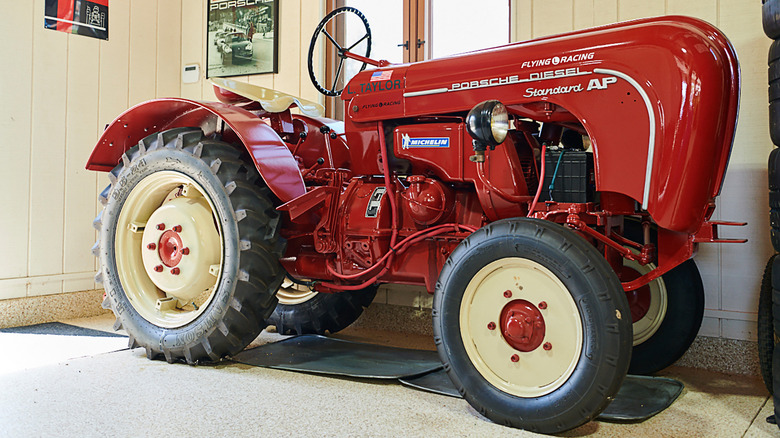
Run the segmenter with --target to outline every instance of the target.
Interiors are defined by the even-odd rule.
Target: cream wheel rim
[[[276,295],[279,301],[279,304],[286,305],[299,305],[312,299],[319,293],[307,286],[295,283],[286,276]]]
[[[579,311],[567,288],[549,269],[532,260],[512,257],[499,259],[486,265],[474,276],[466,287],[461,303],[460,314],[460,328],[461,338],[469,359],[479,373],[491,384],[502,391],[520,397],[538,397],[549,393],[560,387],[569,379],[579,361],[583,342],[583,329]],[[512,347],[505,338],[499,325],[502,311],[511,301],[524,300],[538,306],[545,323],[544,345],[529,351],[520,351]]]
[[[668,308],[667,293],[667,289],[662,278],[657,278],[645,286],[649,289],[649,305],[644,315],[632,325],[633,333],[633,346],[636,346],[647,341],[657,332],[664,320]],[[641,276],[651,271],[656,268],[655,264],[650,263],[642,265],[636,261],[624,259],[624,267],[634,270]]]
[[[118,276],[130,304],[146,320],[158,326],[168,328],[180,327],[191,322],[201,314],[211,301],[220,279],[223,261],[222,234],[213,204],[202,187],[186,175],[173,171],[160,171],[143,178],[132,190],[125,201],[118,219],[115,237],[115,257]]]

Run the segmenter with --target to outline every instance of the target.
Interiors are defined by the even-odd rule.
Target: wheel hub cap
[[[184,249],[183,243],[180,235],[172,230],[166,230],[159,239],[158,248],[159,246],[159,256],[165,266],[170,267],[175,267],[181,260],[183,255],[181,250]]]
[[[514,300],[506,305],[501,312],[500,324],[504,338],[514,349],[524,352],[529,352],[534,350],[542,344],[545,334],[545,321],[540,311],[536,306],[525,300]]]
[[[214,224],[210,206],[202,197],[196,198],[179,197],[164,203],[152,213],[144,230],[142,241],[143,245],[142,258],[145,271],[154,284],[168,295],[176,298],[183,303],[188,303],[214,284],[214,276],[208,272],[210,267],[220,262],[220,244],[219,235]]]

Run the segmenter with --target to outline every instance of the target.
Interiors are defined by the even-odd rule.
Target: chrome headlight
[[[252,43],[247,43],[244,47],[245,50],[250,51],[253,49]]]
[[[509,128],[508,112],[505,106],[497,100],[488,100],[475,105],[469,112],[466,118],[466,125],[468,133],[476,140],[487,146],[495,147],[503,142],[507,135]]]

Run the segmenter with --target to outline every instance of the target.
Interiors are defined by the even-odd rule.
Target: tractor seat
[[[210,78],[220,102],[246,107],[256,102],[265,111],[271,113],[283,112],[296,105],[303,114],[312,117],[321,117],[324,113],[324,106],[320,104],[274,90],[246,83],[224,78]]]

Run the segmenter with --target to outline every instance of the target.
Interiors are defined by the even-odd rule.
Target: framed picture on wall
[[[207,52],[207,77],[220,77],[278,72],[278,0],[208,0]]]

